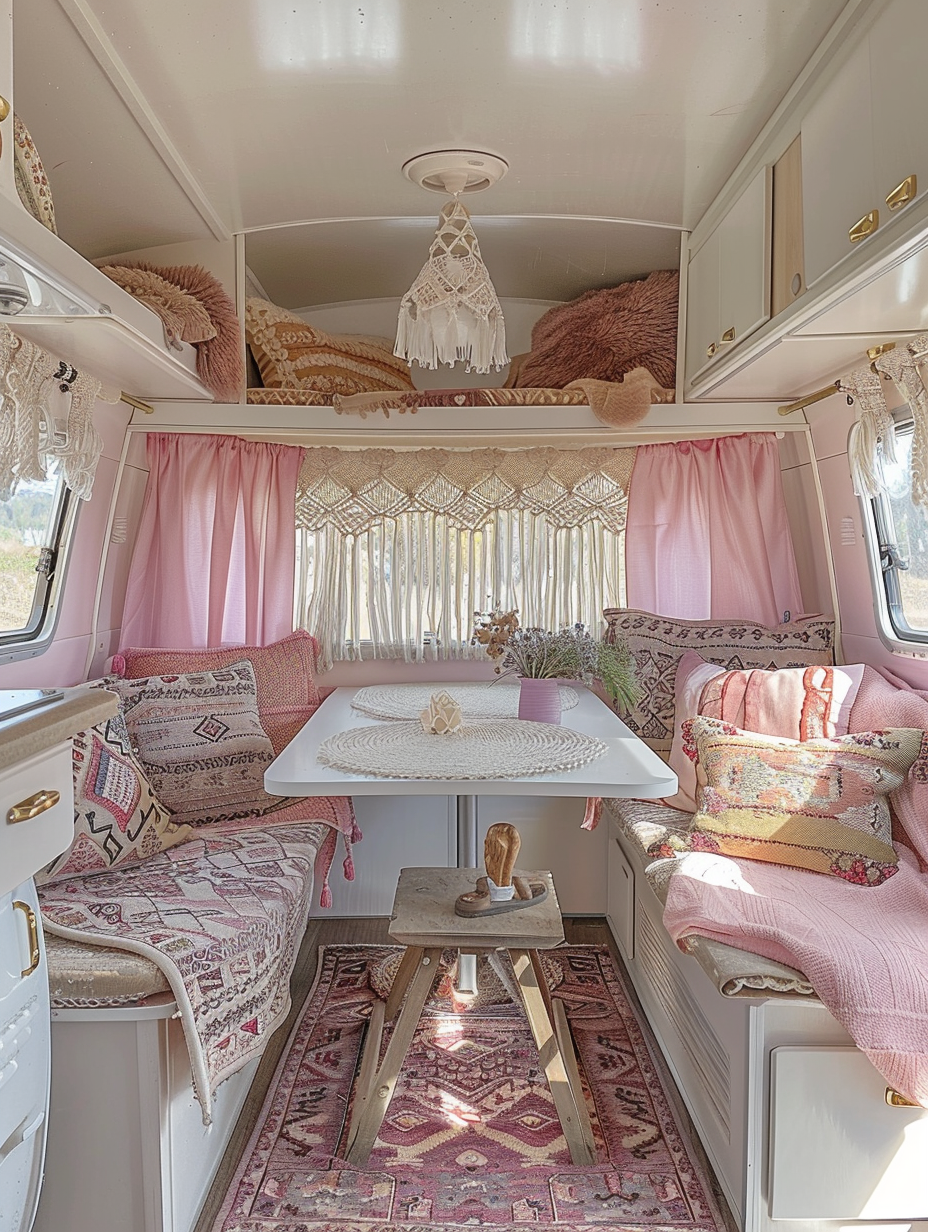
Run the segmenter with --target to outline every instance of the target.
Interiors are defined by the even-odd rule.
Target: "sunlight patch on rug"
[[[438,975],[375,1146],[364,1169],[349,1167],[341,1157],[365,1021],[376,996],[369,977],[398,951],[383,946],[336,946],[323,949],[317,980],[292,1035],[213,1232],[384,1232],[384,1227],[440,1232],[465,1226],[507,1229],[534,1223],[567,1232],[605,1228],[723,1232],[723,1222],[666,1095],[647,1040],[606,946],[567,946],[544,955],[549,982],[563,1000],[578,1049],[599,1162],[589,1167],[573,1166],[526,1021],[509,997],[486,996],[465,1013],[452,999],[448,976]]]

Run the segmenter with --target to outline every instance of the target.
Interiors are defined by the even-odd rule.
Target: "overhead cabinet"
[[[760,169],[715,229],[689,259],[687,283],[687,376],[690,380],[764,323],[770,316],[770,272],[771,168]]]
[[[923,121],[928,105],[928,77],[923,68],[928,39],[928,7],[923,0],[894,0],[801,121],[806,283],[811,288],[840,263],[852,259],[854,252],[901,210],[928,188],[928,138]]]

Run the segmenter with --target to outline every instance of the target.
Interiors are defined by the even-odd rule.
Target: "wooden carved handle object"
[[[508,823],[496,823],[487,830],[484,848],[484,860],[487,874],[497,886],[507,886],[511,884],[512,874],[521,844],[521,838],[516,827]]]

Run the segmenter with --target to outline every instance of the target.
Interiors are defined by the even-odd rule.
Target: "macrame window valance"
[[[622,539],[635,449],[412,450],[308,448],[297,487],[296,516],[299,535],[298,610],[303,623],[319,637],[324,660],[400,656],[410,661],[481,656],[483,652],[469,645],[476,611],[496,605],[519,608],[522,624],[554,628],[580,621],[598,628],[603,607],[622,602],[624,587]]]
[[[879,495],[884,489],[882,461],[894,462],[894,420],[888,410],[883,387],[883,379],[891,380],[906,401],[913,419],[913,436],[911,456],[911,500],[914,505],[928,507],[928,395],[920,367],[928,360],[928,335],[921,335],[909,341],[905,347],[898,347],[877,357],[873,364],[856,370],[840,382],[841,389],[856,398],[859,408],[858,420],[853,427],[849,443],[850,462],[856,492],[871,497]]]
[[[119,399],[119,390],[105,391],[98,380],[57,359],[34,344],[13,334],[6,326],[0,324],[0,499],[9,499],[20,481],[44,481],[49,463],[56,458],[65,483],[80,499],[89,499],[103,443],[92,422],[93,406],[98,397],[114,402]]]

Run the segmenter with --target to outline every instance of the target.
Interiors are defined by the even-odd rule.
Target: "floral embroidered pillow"
[[[910,767],[922,754],[927,735],[919,729],[900,728],[801,742],[746,732],[719,720],[699,716],[684,723],[684,750],[696,763],[699,807],[691,825],[691,848],[796,867],[836,876],[858,886],[877,886],[897,871],[898,860],[891,842],[891,820],[887,796],[903,783]]]
[[[133,751],[123,715],[119,712],[103,723],[75,735],[72,741],[72,760],[75,811],[74,838],[70,847],[34,877],[37,883],[42,884],[74,876],[86,876],[136,864],[189,838],[192,833],[190,826],[177,823],[170,811],[157,799],[145,774]]]
[[[245,660],[212,670],[128,680],[111,678],[106,686],[119,694],[133,745],[160,799],[174,811],[174,821],[195,825],[261,816],[279,807],[284,798],[267,794],[264,789],[264,773],[273,759],[273,749],[258,715],[255,676],[251,663]]]

